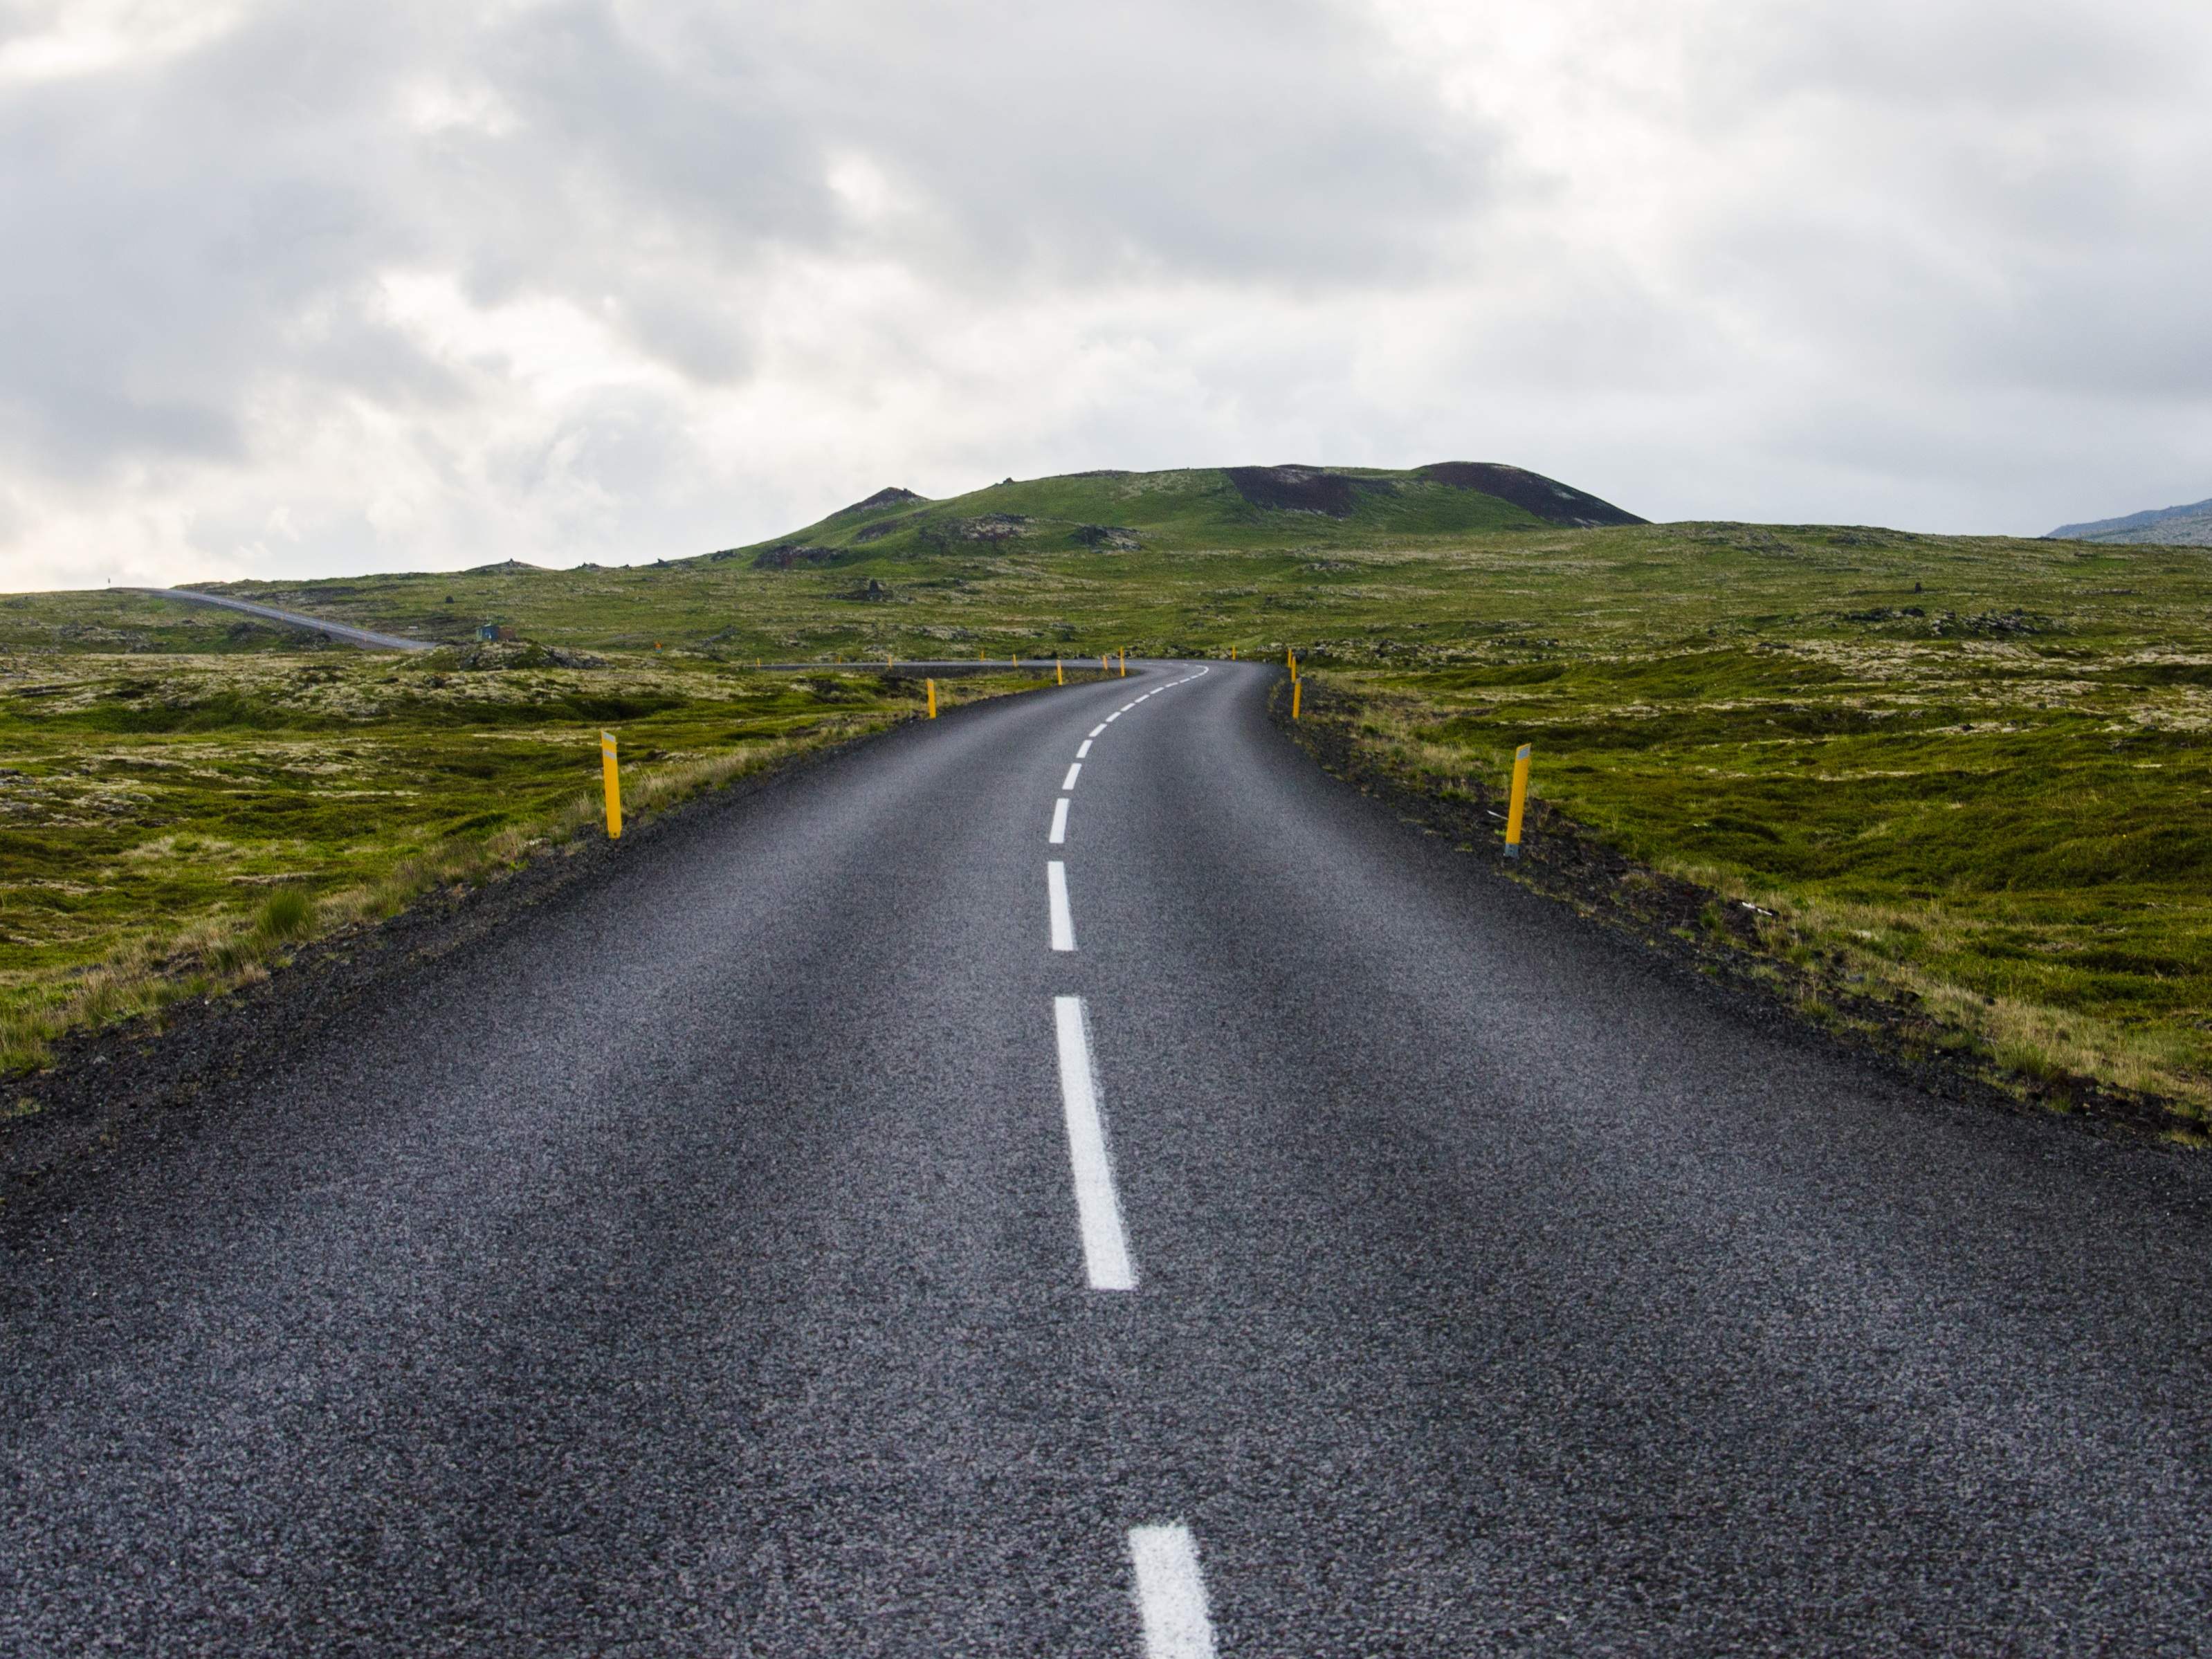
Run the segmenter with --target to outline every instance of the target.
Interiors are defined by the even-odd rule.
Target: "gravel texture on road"
[[[225,1078],[176,1127],[56,1174],[7,1213],[0,1425],[0,1651],[41,1655],[1142,1653],[1131,1538],[1191,1540],[1220,1653],[2200,1652],[2212,1645],[2203,1538],[2212,1505],[2212,1178],[2202,1159],[1946,1100],[1734,1006],[1327,777],[1268,724],[1265,666],[1132,664],[1130,678],[994,702],[897,731],[648,836]],[[1080,997],[1135,1286],[1091,1289],[1073,1188],[1054,1000]],[[1051,948],[1047,858],[1063,860],[1077,950]],[[1046,836],[1079,744],[1139,692],[1085,756],[1059,846]]]

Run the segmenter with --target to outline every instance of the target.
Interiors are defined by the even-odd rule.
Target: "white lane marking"
[[[1076,948],[1067,890],[1064,862],[1052,860],[1048,866],[1048,885],[1051,948],[1056,951],[1073,951]]]
[[[1088,735],[1088,739],[1094,739],[1102,734],[1106,728],[1106,724],[1103,722],[1092,729]]]
[[[1065,842],[1070,800],[1066,796],[1057,799],[1048,834],[1048,843],[1055,846]]]
[[[1120,717],[1120,711],[1109,715],[1107,719],[1106,724],[1110,724]]]
[[[1061,787],[1064,792],[1072,790],[1075,787],[1081,768],[1081,762],[1071,763]]]
[[[1087,738],[1080,744],[1077,751],[1077,758],[1079,760],[1086,757],[1092,746],[1092,739]]]
[[[1130,703],[1124,704],[1117,713],[1126,713],[1130,711],[1135,705],[1133,699]]]
[[[1099,1092],[1089,1042],[1087,1013],[1081,998],[1064,994],[1054,998],[1060,1068],[1074,1187],[1090,1285],[1093,1290],[1128,1291],[1137,1283],[1113,1180],[1099,1109]]]
[[[1129,1531],[1129,1548],[1135,1571],[1135,1588],[1147,1659],[1213,1659],[1216,1650],[1194,1539],[1186,1525],[1176,1523],[1134,1527]]]

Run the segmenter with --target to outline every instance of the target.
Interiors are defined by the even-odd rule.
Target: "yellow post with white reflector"
[[[1504,855],[1510,859],[1519,859],[1527,791],[1530,769],[1531,744],[1522,744],[1516,750],[1511,777],[1510,803],[1505,834]]]
[[[607,831],[610,839],[619,839],[622,833],[622,814],[617,737],[613,732],[603,730],[601,738],[603,773]]]
[[[933,720],[938,717],[937,697],[933,678],[928,678],[925,681],[927,701],[927,718]]]

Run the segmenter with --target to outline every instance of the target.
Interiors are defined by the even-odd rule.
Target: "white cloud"
[[[15,0],[0,16],[0,88],[98,75],[124,65],[142,65],[187,52],[227,33],[243,19],[244,7],[216,0]]]
[[[15,230],[0,285],[0,585],[662,556],[767,536],[890,482],[944,494],[1015,472],[1299,459],[1395,465],[1449,458],[1519,460],[1649,513],[2020,530],[2207,493],[2212,327],[2197,296],[2212,233],[2190,209],[2212,143],[2212,17],[2199,6],[1981,0],[1558,0],[1541,9],[1480,0],[1033,8],[832,1],[789,9],[595,0],[338,8],[142,3],[0,9],[0,217]]]

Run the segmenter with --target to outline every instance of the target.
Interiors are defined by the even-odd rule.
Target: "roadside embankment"
[[[1279,696],[1277,717],[1323,766],[1523,883],[1638,937],[1683,964],[1939,1085],[2201,1144],[2212,1111],[2212,971],[2204,951],[2212,911],[2201,867],[2211,846],[2204,745],[2182,709],[2163,722],[2125,687],[2100,689],[2123,708],[1994,708],[2021,688],[1974,663],[1941,691],[1899,671],[1850,680],[1780,652],[1723,651],[1658,658],[1306,674],[1298,722]],[[1534,740],[1536,783],[1522,860],[1498,859],[1511,745]]]

